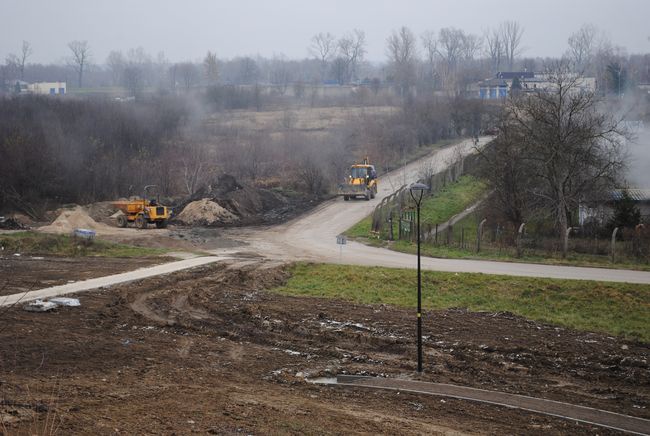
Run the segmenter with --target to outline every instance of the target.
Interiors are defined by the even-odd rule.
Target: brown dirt
[[[142,258],[97,258],[93,257],[75,258],[31,256],[0,256],[0,296],[30,291],[47,287],[65,284],[71,281],[77,281],[130,271],[162,262],[161,260]]]
[[[186,225],[206,226],[223,225],[230,224],[237,221],[238,217],[226,209],[222,207],[216,202],[206,199],[202,199],[187,204],[179,214],[175,218],[176,221]]]
[[[104,230],[113,230],[111,227],[103,223],[99,223],[92,218],[84,208],[80,206],[77,206],[72,209],[66,209],[62,210],[58,217],[49,225],[41,227],[39,230],[47,233],[70,233],[76,229],[79,228],[94,230],[99,231]]]
[[[302,378],[345,373],[414,377],[413,311],[378,305],[357,305],[343,301],[283,296],[265,291],[287,279],[284,268],[242,264],[233,266],[215,265],[118,287],[111,291],[80,295],[82,306],[41,314],[28,313],[14,307],[0,316],[0,414],[9,433],[39,433],[47,423],[53,423],[59,433],[126,434],[244,433],[267,434],[341,433],[442,434],[614,434],[609,430],[517,410],[462,401],[402,393],[311,385]],[[425,313],[425,370],[422,380],[453,383],[560,400],[650,418],[650,371],[648,367],[649,345],[530,322],[507,313],[472,313],[461,309]]]

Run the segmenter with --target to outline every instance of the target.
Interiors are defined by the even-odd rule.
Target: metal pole
[[[418,272],[417,270],[418,279],[417,312],[417,329],[418,365],[418,373],[422,373],[422,330],[421,307],[421,272],[420,249],[420,201],[417,204],[417,263]],[[421,191],[420,199],[421,201],[422,193]]]

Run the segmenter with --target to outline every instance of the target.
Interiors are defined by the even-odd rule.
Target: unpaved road
[[[381,199],[391,194],[401,186],[417,181],[419,169],[428,161],[435,171],[440,171],[453,162],[459,153],[466,154],[472,152],[473,144],[469,141],[448,147],[400,169],[383,175],[379,180],[379,191],[375,201],[344,201],[341,197],[324,203],[309,214],[282,225],[253,230],[240,228],[232,233],[234,237],[247,241],[255,252],[274,259],[336,263],[403,268],[414,268],[416,264],[414,255],[369,246],[351,241],[344,247],[342,256],[336,242],[337,236],[371,213]],[[608,269],[472,260],[427,258],[423,257],[422,269],[452,272],[465,272],[551,278],[588,280],[650,284],[650,272]],[[479,140],[481,145],[485,144],[490,138],[485,136]]]

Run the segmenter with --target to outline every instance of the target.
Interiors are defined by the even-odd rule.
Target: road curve
[[[271,258],[292,261],[306,261],[403,268],[414,268],[416,264],[414,255],[369,246],[351,241],[341,249],[335,244],[337,236],[371,213],[379,201],[404,185],[416,181],[419,169],[428,164],[436,171],[441,171],[461,155],[472,153],[473,143],[468,140],[434,152],[426,157],[380,177],[378,194],[374,201],[357,200],[345,202],[340,198],[327,201],[308,214],[281,225],[256,230],[240,229],[234,236],[246,240],[255,251]],[[460,259],[444,259],[423,257],[422,268],[435,271],[480,273],[519,276],[650,284],[650,272],[601,268],[593,268]],[[489,141],[490,137],[484,137],[479,139],[481,146]]]

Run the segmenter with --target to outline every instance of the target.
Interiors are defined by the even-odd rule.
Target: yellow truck
[[[159,199],[153,199],[147,200],[148,190],[155,187],[155,185],[147,185],[144,189],[144,194],[142,198],[138,198],[127,201],[120,201],[112,203],[114,207],[120,210],[123,214],[116,217],[117,227],[127,227],[128,223],[133,223],[137,228],[146,229],[149,223],[153,223],[158,228],[165,228],[171,215],[171,208],[159,204]]]
[[[374,165],[369,164],[367,156],[362,163],[352,165],[350,169],[350,173],[346,182],[338,185],[338,195],[343,197],[346,202],[351,198],[362,197],[367,201],[375,197],[378,188],[377,181],[377,174]]]

